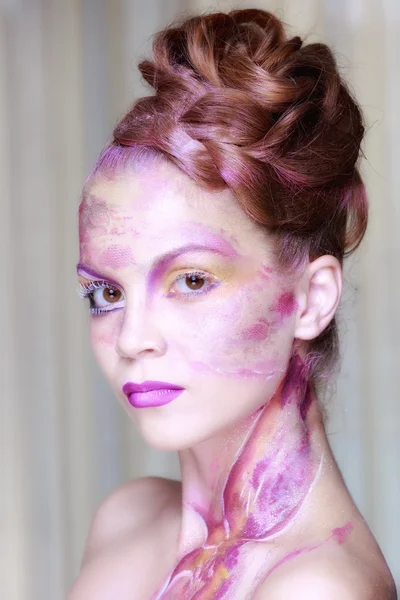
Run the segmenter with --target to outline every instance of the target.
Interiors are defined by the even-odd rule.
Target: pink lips
[[[182,393],[184,388],[169,383],[156,381],[146,381],[140,384],[128,382],[123,386],[122,391],[127,397],[130,404],[136,408],[140,408],[161,406],[169,403]]]

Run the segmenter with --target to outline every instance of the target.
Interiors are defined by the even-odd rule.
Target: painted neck
[[[320,461],[320,450],[313,448],[311,436],[316,398],[309,384],[304,364],[299,357],[294,356],[282,383],[272,399],[243,423],[236,426],[235,430],[217,439],[208,440],[194,449],[185,450],[180,453],[182,480],[182,521],[179,550],[182,557],[193,549],[201,546],[214,547],[239,541],[259,541],[268,539],[282,531],[291,521],[303,503],[317,474]]]

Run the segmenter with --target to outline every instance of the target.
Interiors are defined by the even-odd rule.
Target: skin
[[[95,519],[87,544],[81,573],[68,600],[135,597],[139,600],[268,598],[299,598],[299,588],[310,598],[337,598],[338,593],[350,598],[395,599],[391,577],[381,552],[348,493],[329,448],[315,392],[310,383],[305,358],[305,343],[325,329],[335,313],[341,294],[341,268],[335,257],[323,256],[291,273],[280,273],[275,260],[273,239],[247,216],[229,191],[214,193],[198,188],[190,179],[167,162],[155,162],[110,178],[98,174],[87,186],[80,212],[80,257],[77,274],[83,287],[93,280],[108,282],[93,293],[92,301],[111,312],[90,317],[90,334],[94,353],[114,393],[146,441],[155,448],[179,452],[182,483],[152,477],[128,483],[105,500]],[[138,409],[130,405],[122,390],[126,381],[160,380],[182,386],[186,390],[168,405]],[[196,270],[195,280],[184,278]],[[154,548],[161,550],[154,563]]]

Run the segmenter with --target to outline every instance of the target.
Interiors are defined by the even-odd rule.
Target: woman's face
[[[168,162],[153,163],[139,170],[123,173],[111,180],[98,174],[92,181],[80,209],[80,264],[78,271],[80,283],[88,289],[93,310],[90,319],[91,342],[99,364],[117,397],[148,443],[160,449],[178,450],[202,441],[247,417],[270,400],[284,376],[292,350],[297,309],[295,280],[278,274],[274,264],[272,239],[246,215],[230,191],[210,192],[200,188],[189,178]],[[183,387],[184,391],[167,405],[136,408],[130,404],[122,389],[127,382],[141,383],[149,380],[166,382]]]

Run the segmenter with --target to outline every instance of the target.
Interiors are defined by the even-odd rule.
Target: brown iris
[[[185,281],[189,288],[195,290],[201,289],[204,283],[204,279],[200,277],[195,275],[190,275],[192,276],[186,276]]]
[[[110,288],[106,287],[103,292],[103,296],[104,300],[111,303],[113,302],[117,302],[119,301],[121,297],[121,293],[118,289]]]

